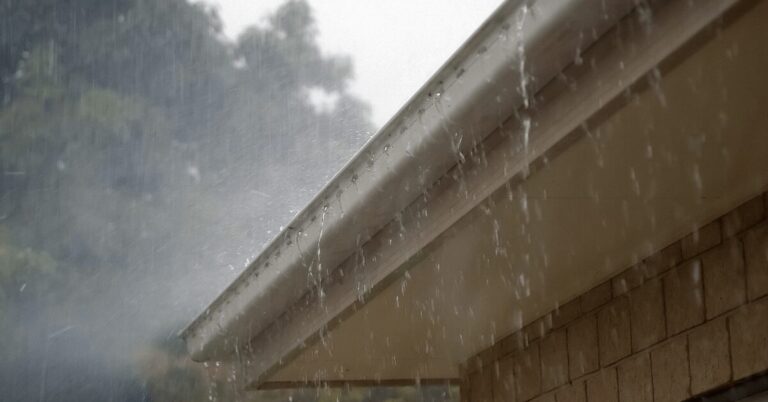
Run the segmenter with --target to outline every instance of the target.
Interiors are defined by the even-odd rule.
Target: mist
[[[181,0],[83,0],[71,2],[12,0],[0,4],[0,78],[0,279],[0,327],[4,333],[0,346],[0,393],[7,400],[166,400],[187,386],[184,400],[208,400],[218,379],[199,375],[205,370],[191,367],[176,334],[213,300],[374,132],[369,106],[347,90],[354,71],[349,57],[323,55],[317,47],[312,11],[304,1],[288,1],[271,16],[267,25],[247,29],[234,41],[224,37],[221,22],[213,9]]]

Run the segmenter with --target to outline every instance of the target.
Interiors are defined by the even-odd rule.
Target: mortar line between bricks
[[[692,384],[693,380],[692,375],[691,361],[690,338],[690,333],[684,333],[685,342],[686,350],[686,360],[688,375],[688,385],[687,389],[688,397],[692,396]]]
[[[566,359],[565,366],[566,380],[565,384],[568,384],[572,382],[570,374],[570,350],[568,342],[568,335],[567,330],[563,329],[560,330],[564,332],[565,338],[565,351]],[[555,395],[555,399],[557,400],[557,395]],[[555,401],[558,402],[560,401]]]
[[[731,322],[732,316],[724,317],[726,328],[728,347],[729,356],[730,372],[728,382],[732,382],[735,377],[734,372],[734,363],[732,342],[731,329]]]
[[[663,340],[669,339],[670,336],[668,328],[667,306],[666,293],[666,287],[664,281],[660,278],[654,280],[658,281],[661,289],[662,312],[663,322],[664,320],[663,329],[664,333]]]
[[[632,316],[633,316],[632,312],[633,308],[633,301],[630,297],[628,293],[624,295],[627,305],[627,310],[629,325],[629,349],[630,353],[629,353],[628,357],[634,355],[633,350],[634,341],[633,330],[633,320]]]
[[[654,359],[653,354],[650,350],[648,352],[650,377],[651,389],[651,400],[654,401],[656,400],[655,395],[655,383],[653,373],[653,369],[654,365],[653,363]]]
[[[709,321],[708,318],[708,311],[706,301],[706,292],[707,292],[705,276],[705,266],[703,258],[699,258],[699,278],[701,285],[701,300],[704,318],[703,322],[698,325],[701,325]],[[713,319],[717,317],[712,317]]]
[[[595,324],[597,328],[595,334],[596,334],[596,338],[598,358],[598,372],[604,367],[608,367],[608,365],[604,365],[603,362],[602,351],[600,331],[600,319],[597,311],[595,314]]]
[[[743,283],[743,287],[745,298],[745,304],[749,303],[750,298],[749,285],[748,287],[749,280],[748,278],[749,274],[749,270],[747,266],[748,261],[746,253],[747,245],[743,238],[734,236],[735,241],[739,241],[741,248],[741,253],[742,265],[744,274]],[[745,229],[742,233],[746,233],[749,229]]]

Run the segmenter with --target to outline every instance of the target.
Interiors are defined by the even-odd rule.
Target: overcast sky
[[[372,105],[374,121],[379,126],[383,125],[471,34],[503,0],[308,0],[314,9],[319,31],[319,42],[324,52],[350,55],[353,59],[356,75],[351,90]],[[285,0],[205,0],[218,7],[228,36],[235,38],[246,26],[262,22],[265,16],[279,6]]]

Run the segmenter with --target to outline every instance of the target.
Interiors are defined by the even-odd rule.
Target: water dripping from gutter
[[[525,64],[526,60],[525,55],[525,47],[523,39],[523,30],[529,11],[528,5],[524,3],[520,9],[520,15],[516,24],[516,29],[517,47],[516,49],[518,57],[520,78],[520,90],[523,101],[524,108],[527,109],[530,105],[530,101],[527,87],[528,83],[528,77],[525,71]]]

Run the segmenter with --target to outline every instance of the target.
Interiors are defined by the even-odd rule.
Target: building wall
[[[462,400],[474,402],[574,402],[578,401],[621,402],[669,402],[682,401],[768,371],[768,195],[761,194],[714,221],[698,229],[504,339],[467,361],[462,370]]]

